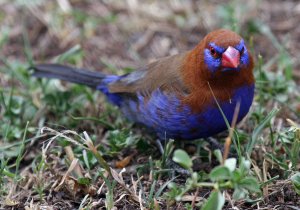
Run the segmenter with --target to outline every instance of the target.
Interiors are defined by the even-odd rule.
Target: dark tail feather
[[[59,79],[67,81],[74,83],[81,84],[94,88],[96,88],[101,82],[105,76],[105,75],[99,72],[95,72],[83,69],[73,68],[73,67],[57,64],[41,64],[28,68],[33,70],[34,71],[32,75],[39,78],[52,78]]]

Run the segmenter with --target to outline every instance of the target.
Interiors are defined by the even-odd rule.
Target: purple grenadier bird
[[[40,64],[33,67],[34,71],[33,76],[51,78],[55,78],[89,86],[104,93],[110,102],[119,107],[127,118],[137,123],[143,124],[157,135],[160,140],[170,139],[168,138],[189,140],[208,137],[228,129],[221,113],[220,107],[229,122],[232,121],[236,105],[240,102],[240,110],[237,118],[238,122],[247,114],[252,103],[254,92],[253,59],[242,38],[232,31],[221,29],[210,33],[192,50],[184,53],[160,59],[131,73],[120,76],[114,75],[106,75],[102,73],[55,64]],[[216,100],[221,107],[217,105]]]

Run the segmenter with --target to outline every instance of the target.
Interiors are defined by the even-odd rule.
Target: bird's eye
[[[216,50],[211,46],[210,45],[209,49],[212,56],[216,58],[217,56],[218,58],[218,54]]]
[[[240,55],[243,55],[245,50],[245,49],[244,45],[240,51]]]

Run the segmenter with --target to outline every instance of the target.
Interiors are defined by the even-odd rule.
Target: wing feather
[[[155,90],[160,89],[165,92],[171,91],[170,92],[175,91],[178,93],[184,94],[188,92],[187,88],[183,83],[181,72],[183,61],[185,59],[186,53],[176,55],[167,57],[155,62],[151,63],[145,67],[123,76],[118,80],[110,84],[109,85],[109,91],[112,93],[140,93],[146,95],[151,94]]]

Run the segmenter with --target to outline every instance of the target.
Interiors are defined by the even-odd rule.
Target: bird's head
[[[253,70],[254,64],[253,59],[245,44],[243,39],[237,34],[229,30],[221,29],[210,33],[192,50],[186,54],[181,70],[183,78],[183,82],[189,93],[184,97],[184,101],[194,110],[200,110],[206,105],[212,102],[211,92],[213,92],[218,101],[223,101],[230,100],[234,92],[238,89],[245,86],[253,86],[255,81],[253,74]]]
[[[252,68],[252,59],[250,54],[246,47],[243,39],[239,35],[229,30],[221,29],[212,32],[207,35],[200,44],[201,48],[197,50],[203,51],[199,53],[203,56],[204,63],[207,68],[211,73],[224,72],[233,72],[240,71],[244,69]]]
[[[242,85],[251,85],[254,83],[253,70],[254,64],[253,59],[245,44],[243,39],[237,33],[224,29],[220,29],[209,33],[202,40],[194,49],[186,53],[182,67],[182,73],[183,79],[189,89],[196,90],[198,89],[200,84],[206,85],[208,81],[213,86],[221,89],[226,87],[231,89],[236,88]]]

